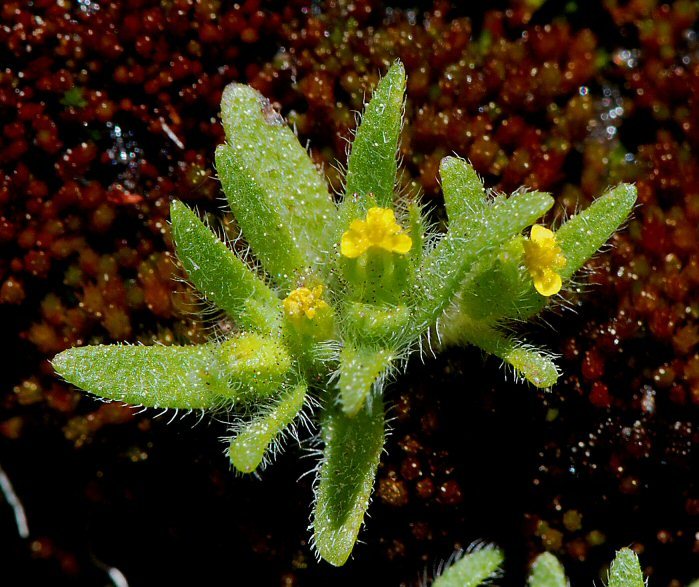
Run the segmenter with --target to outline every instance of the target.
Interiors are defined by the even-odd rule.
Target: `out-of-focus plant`
[[[487,583],[502,574],[503,553],[500,549],[490,546],[475,549],[467,553],[458,553],[439,570],[433,581],[429,584],[433,587],[476,587]],[[635,552],[627,547],[617,552],[610,568],[607,587],[646,587],[639,560]],[[536,558],[532,564],[527,583],[528,587],[568,587],[569,583],[562,565],[552,553],[543,553]]]
[[[403,65],[395,63],[379,83],[355,133],[345,175],[344,198],[336,205],[322,176],[281,116],[251,87],[233,84],[224,91],[221,114],[228,142],[216,149],[216,164],[222,186],[248,248],[227,246],[184,204],[174,201],[171,209],[172,233],[178,256],[190,280],[203,297],[229,317],[235,328],[206,344],[186,346],[103,345],[69,349],[54,358],[54,369],[67,381],[99,397],[145,407],[215,411],[234,416],[228,453],[235,470],[250,474],[268,462],[284,435],[312,414],[319,425],[322,454],[317,470],[313,520],[314,545],[322,559],[342,566],[351,553],[367,509],[385,437],[384,387],[413,353],[431,345],[473,344],[501,358],[520,376],[539,388],[553,386],[559,374],[550,354],[510,335],[507,324],[537,315],[628,216],[636,198],[634,186],[620,184],[554,231],[536,223],[554,204],[549,193],[522,190],[510,196],[488,194],[473,168],[464,160],[449,156],[441,162],[440,172],[449,224],[445,233],[433,231],[416,198],[396,195],[397,156],[406,81]]]

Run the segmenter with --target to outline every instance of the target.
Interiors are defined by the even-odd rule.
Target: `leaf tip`
[[[64,377],[67,370],[69,359],[70,348],[61,352],[56,355],[51,359],[50,363],[54,370],[59,376]]]
[[[644,587],[645,583],[638,556],[631,548],[621,548],[617,553],[611,565],[609,575],[608,587]]]
[[[400,59],[396,59],[392,64],[388,71],[387,75],[395,76],[397,78],[406,78],[406,73],[404,65]]]

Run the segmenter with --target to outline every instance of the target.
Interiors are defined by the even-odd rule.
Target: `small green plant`
[[[438,571],[435,579],[430,583],[431,587],[476,587],[487,583],[502,574],[501,567],[504,560],[504,553],[494,546],[484,546],[467,553],[458,553]],[[635,552],[627,547],[618,551],[610,567],[607,587],[646,587],[639,560]],[[562,565],[552,553],[543,553],[536,558],[532,564],[527,583],[528,587],[568,587],[569,583]]]
[[[534,223],[554,205],[550,194],[521,190],[510,197],[488,195],[473,168],[463,159],[446,157],[439,168],[450,227],[443,234],[430,230],[424,212],[413,198],[396,196],[397,155],[406,80],[403,66],[396,62],[380,82],[365,110],[351,146],[342,202],[335,204],[320,173],[287,125],[264,98],[248,86],[231,84],[222,95],[222,118],[228,142],[216,149],[216,165],[224,191],[253,258],[219,239],[191,210],[176,200],[171,207],[172,233],[179,259],[196,289],[231,319],[236,329],[206,344],[186,346],[101,345],[70,349],[54,358],[54,369],[67,381],[102,398],[155,408],[213,410],[235,415],[228,452],[233,468],[250,474],[265,464],[279,446],[279,439],[310,412],[319,423],[322,457],[317,469],[313,522],[314,545],[321,558],[342,566],[351,553],[367,509],[385,437],[384,385],[403,367],[410,354],[430,345],[473,344],[503,359],[519,375],[539,388],[553,386],[559,374],[550,354],[510,336],[506,324],[536,315],[627,217],[635,202],[635,188],[620,184],[554,232]]]

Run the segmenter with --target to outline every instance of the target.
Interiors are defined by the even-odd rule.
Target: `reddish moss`
[[[697,487],[689,482],[688,465],[698,439],[687,424],[699,401],[699,308],[692,294],[699,287],[698,225],[699,221],[699,79],[694,2],[605,2],[587,21],[584,7],[567,19],[532,10],[533,3],[520,0],[466,19],[455,3],[437,1],[427,10],[388,10],[377,1],[279,3],[274,11],[253,0],[233,4],[184,0],[71,3],[6,1],[0,10],[0,40],[15,65],[0,73],[0,303],[22,336],[11,340],[13,377],[1,402],[8,416],[0,426],[3,436],[21,442],[40,421],[80,447],[89,447],[104,426],[122,424],[142,434],[125,407],[97,405],[55,382],[45,358],[70,345],[119,340],[168,342],[203,339],[204,331],[185,314],[194,303],[168,253],[167,200],[175,196],[214,211],[219,190],[211,160],[214,145],[224,140],[216,116],[223,86],[230,81],[247,81],[279,104],[338,186],[338,175],[327,164],[344,157],[345,141],[368,90],[391,61],[400,56],[408,69],[407,124],[403,134],[404,189],[420,190],[439,205],[437,174],[440,158],[453,152],[471,159],[488,184],[509,192],[524,184],[560,194],[556,215],[570,214],[617,180],[636,181],[641,204],[628,228],[579,280],[596,284],[592,295],[568,294],[580,318],[550,319],[562,332],[558,349],[566,379],[550,396],[533,397],[517,416],[535,419],[508,440],[510,452],[495,452],[502,470],[518,470],[510,454],[523,443],[536,454],[526,485],[511,492],[530,496],[516,506],[530,519],[524,538],[531,554],[545,547],[561,552],[568,562],[609,560],[600,549],[640,539],[657,570],[669,560],[662,553],[685,559],[695,546],[677,512],[694,516]],[[499,397],[508,397],[497,409],[506,416],[516,401],[505,386],[463,389],[481,368],[478,357],[464,355],[455,360],[457,372],[431,373],[419,389],[395,388],[397,426],[379,485],[380,496],[416,521],[411,526],[371,524],[372,538],[392,561],[442,557],[471,527],[464,516],[473,500],[489,498],[470,489],[485,481],[472,473],[487,466],[472,460],[485,448],[479,435],[463,448],[450,418],[454,404],[440,395],[451,389],[480,398],[470,409],[490,415]],[[662,503],[672,521],[660,528],[640,528],[629,513],[649,502]],[[54,557],[72,573],[81,564],[48,539],[36,539],[36,558]],[[574,508],[594,530],[574,528],[561,517]],[[663,466],[686,483],[667,490]],[[603,494],[605,509],[579,487]],[[607,528],[605,515],[620,522]],[[501,377],[491,368],[486,381]]]

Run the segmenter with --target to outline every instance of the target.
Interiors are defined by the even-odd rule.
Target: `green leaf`
[[[410,263],[413,274],[418,270],[422,262],[425,244],[426,232],[426,224],[421,207],[416,202],[411,202],[408,207],[408,233],[412,240],[413,245],[409,253]]]
[[[507,338],[501,348],[502,356],[495,353],[514,368],[516,373],[538,388],[547,388],[553,386],[557,381],[560,373],[552,358],[544,351],[523,344],[513,339]]]
[[[335,218],[336,208],[328,191],[327,183],[296,136],[266,98],[250,87],[238,84],[230,84],[224,91],[222,98],[222,118],[228,144],[242,168],[246,169],[251,177],[264,193],[272,206],[279,209],[282,220],[288,225],[288,229],[306,262],[310,264],[326,260],[320,256],[326,253],[327,224]]]
[[[340,400],[344,413],[349,416],[355,416],[363,406],[367,398],[372,391],[378,379],[390,368],[394,355],[386,349],[364,348],[357,348],[347,345],[340,354],[339,378]]]
[[[563,566],[553,554],[549,553],[543,553],[536,558],[533,564],[528,580],[529,587],[567,587],[568,583]]]
[[[631,212],[636,201],[636,187],[629,184],[620,184],[606,194],[595,200],[588,208],[571,218],[556,231],[556,240],[566,258],[566,265],[559,273],[564,280],[570,278],[603,245],[628,217]]]
[[[635,552],[628,548],[623,548],[616,553],[616,556],[611,565],[609,576],[608,587],[645,587],[644,579],[639,560]]]
[[[172,231],[177,253],[196,289],[229,315],[240,328],[248,328],[267,333],[278,331],[281,323],[281,303],[277,297],[222,241],[217,238],[197,216],[182,203],[173,200],[171,208]]]
[[[249,170],[245,168],[244,163],[229,145],[220,145],[215,152],[216,165],[223,188],[238,223],[242,229],[244,238],[249,243],[265,269],[279,286],[287,291],[294,290],[300,277],[307,269],[307,263],[290,229],[289,225],[284,219],[278,206],[267,194],[263,186]]]
[[[544,298],[534,291],[532,279],[523,264],[523,237],[517,236],[502,245],[498,252],[479,260],[468,274],[463,284],[459,297],[459,303],[461,310],[476,320],[482,320],[492,324],[503,318],[521,318],[529,313],[533,307],[540,311],[545,303],[539,302]],[[537,297],[530,297],[530,291],[535,293]]]
[[[281,394],[278,398],[257,413],[230,442],[229,455],[232,464],[239,471],[245,473],[252,473],[261,463],[265,454],[278,435],[288,426],[292,423],[303,406],[307,390],[306,383],[299,383]]]
[[[392,207],[397,168],[397,154],[401,125],[406,82],[405,69],[400,61],[396,61],[379,83],[366,107],[352,145],[348,163],[346,181],[346,201],[352,201],[354,193],[361,197],[373,192],[379,207]]]
[[[477,227],[464,237],[448,232],[426,258],[420,276],[420,307],[418,313],[418,321],[423,329],[434,323],[451,303],[475,261],[492,253],[495,249],[533,223],[553,205],[553,199],[547,194],[539,192],[525,192],[514,195],[508,199],[498,198],[484,210],[482,220],[477,223]]]
[[[477,587],[497,574],[504,560],[504,554],[500,549],[490,546],[467,554],[456,561],[443,571],[441,575],[434,580],[432,587]]]
[[[368,410],[362,410],[353,418],[347,417],[336,405],[328,404],[322,422],[322,437],[325,444],[324,457],[320,467],[316,496],[313,525],[315,545],[321,557],[335,566],[342,566],[351,554],[368,505],[384,441],[384,416],[382,399],[378,396],[373,398]]]
[[[408,332],[412,317],[409,306],[403,305],[396,305],[354,302],[349,302],[344,307],[344,324],[346,337],[365,347],[401,348],[410,340],[406,340],[406,332]]]
[[[268,396],[278,390],[291,366],[291,360],[283,347],[276,341],[251,334],[245,334],[220,344],[216,343],[185,346],[173,346],[99,345],[68,349],[55,357],[52,364],[56,372],[68,382],[88,392],[107,399],[154,408],[195,409],[216,407],[223,403],[246,401]]]
[[[558,370],[550,355],[531,346],[522,343],[511,337],[506,336],[485,322],[470,319],[464,312],[447,318],[442,335],[442,340],[444,345],[459,344],[474,344],[483,350],[500,358],[514,368],[517,374],[539,388],[548,388],[555,384],[559,375]]]
[[[155,408],[200,409],[213,407],[221,403],[222,397],[230,397],[232,393],[226,378],[220,377],[219,346],[211,344],[190,346],[161,346],[99,345],[68,349],[55,357],[52,364],[56,372],[68,382],[88,392],[107,399]]]
[[[230,377],[230,386],[236,390],[236,395],[249,396],[256,398],[271,395],[279,390],[292,366],[292,361],[284,345],[278,340],[251,333],[243,333],[224,342],[220,346],[220,360],[223,372]]]
[[[267,269],[281,285],[290,285],[294,280],[294,275],[327,259],[321,256],[328,250],[331,232],[326,229],[336,216],[336,209],[331,199],[325,182],[294,134],[266,99],[253,89],[242,84],[230,84],[224,91],[222,99],[222,118],[228,144],[219,146],[216,152],[216,165],[228,200],[245,237]]]
[[[450,232],[459,235],[463,235],[476,227],[478,222],[483,218],[487,205],[485,190],[481,181],[473,167],[465,160],[454,157],[444,157],[440,163],[440,174],[445,204],[449,222],[448,228]]]

